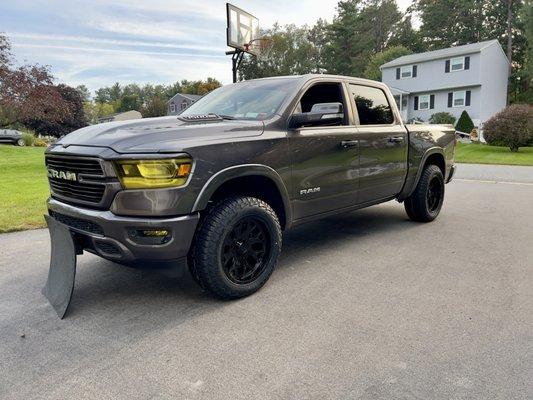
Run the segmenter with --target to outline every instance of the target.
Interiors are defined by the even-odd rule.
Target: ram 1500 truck
[[[119,263],[130,265],[188,265],[196,282],[219,298],[238,298],[255,292],[266,282],[276,266],[282,245],[282,232],[304,222],[393,200],[404,202],[407,214],[413,221],[428,222],[437,218],[443,203],[445,186],[452,178],[454,171],[455,132],[451,127],[432,125],[404,125],[391,92],[383,83],[349,77],[325,75],[304,75],[251,80],[221,87],[200,99],[179,115],[93,125],[67,135],[47,150],[46,159],[51,196],[48,202],[49,215],[70,228],[79,251],[85,250]]]

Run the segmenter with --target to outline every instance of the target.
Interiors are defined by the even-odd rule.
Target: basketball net
[[[261,38],[253,39],[248,43],[244,44],[245,51],[255,56],[257,59],[262,61],[268,59],[269,55],[274,43],[272,39],[267,37],[263,37]]]

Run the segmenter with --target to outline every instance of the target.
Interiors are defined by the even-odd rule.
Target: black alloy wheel
[[[254,281],[265,269],[270,254],[270,238],[266,226],[260,219],[252,217],[244,217],[237,222],[228,233],[224,239],[221,252],[222,267],[228,279],[237,284],[247,284]]]
[[[426,205],[429,212],[433,213],[439,208],[441,204],[441,200],[443,196],[443,187],[439,178],[434,176],[429,183],[427,192],[426,197]]]

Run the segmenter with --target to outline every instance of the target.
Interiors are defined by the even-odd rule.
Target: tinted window
[[[351,84],[351,91],[354,98],[359,116],[360,124],[362,125],[391,124],[394,120],[393,114],[384,92],[380,89],[366,86],[355,85]]]

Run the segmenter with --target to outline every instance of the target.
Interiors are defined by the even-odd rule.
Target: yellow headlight
[[[190,173],[193,161],[189,158],[180,158],[178,159],[131,160],[118,160],[115,164],[118,176],[124,189],[156,188],[177,187],[185,184]]]

